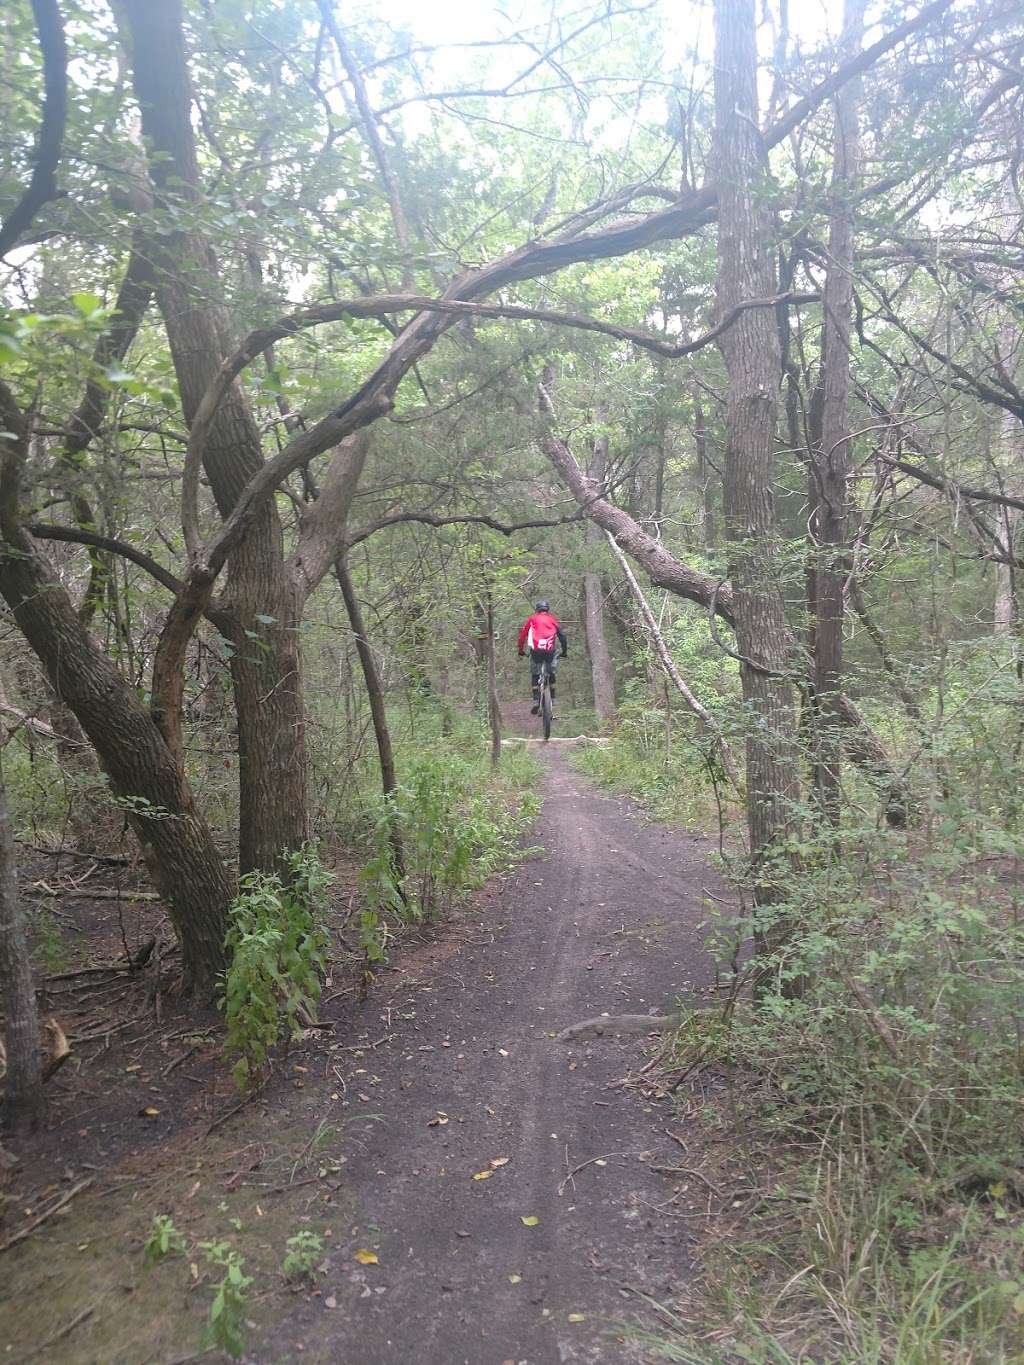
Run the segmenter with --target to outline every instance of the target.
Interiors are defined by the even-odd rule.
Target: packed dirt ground
[[[642,1084],[641,1067],[661,1046],[655,1030],[589,1030],[565,1040],[560,1031],[597,1016],[663,1014],[681,993],[705,998],[714,974],[702,944],[707,892],[720,896],[706,839],[646,823],[625,801],[598,793],[571,768],[563,746],[545,749],[544,806],[531,840],[544,848],[441,925],[408,937],[363,1000],[352,970],[336,968],[324,991],[323,1025],[290,1048],[259,1097],[240,1105],[219,1052],[215,1019],[191,1020],[163,1001],[159,1020],[139,974],[98,977],[126,992],[124,1027],[83,1044],[56,1081],[50,1128],[25,1148],[4,1192],[0,1349],[3,1359],[164,1364],[196,1357],[219,1272],[201,1243],[227,1243],[241,1253],[253,1281],[241,1319],[245,1360],[492,1365],[642,1360],[645,1352],[627,1333],[685,1284],[706,1194],[686,1154],[687,1135],[670,1102]],[[312,1233],[316,1259],[309,1275],[289,1284],[280,1271],[288,1238]],[[182,1246],[149,1268],[142,1249],[157,1214],[170,1216]],[[141,939],[156,908],[145,905],[133,933]],[[343,919],[350,888],[337,898]]]

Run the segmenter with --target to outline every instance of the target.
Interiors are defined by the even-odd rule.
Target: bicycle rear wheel
[[[553,709],[549,682],[546,677],[542,685],[541,698],[541,712],[543,736],[545,742],[549,740],[551,731]]]

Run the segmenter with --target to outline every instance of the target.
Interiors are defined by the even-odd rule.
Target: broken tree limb
[[[92,1186],[95,1182],[95,1176],[90,1176],[76,1184],[52,1205],[0,1245],[0,1255],[31,1235],[36,1229],[68,1205],[76,1196]]]
[[[555,1041],[564,1043],[601,1037],[607,1034],[644,1034],[654,1032],[663,1032],[679,1027],[683,1018],[682,1011],[670,1014],[652,1015],[630,1014],[597,1016],[567,1027],[555,1036]]]
[[[49,1057],[42,1070],[41,1080],[45,1083],[59,1070],[71,1055],[71,1048],[64,1032],[55,1017],[51,1015],[45,1021],[45,1030],[49,1044]]]
[[[737,764],[728,742],[714,718],[690,689],[680,674],[643,592],[623,552],[610,532],[606,530],[605,534],[610,547],[622,570],[649,632],[662,667],[690,709],[698,718],[717,746],[724,770],[731,784],[742,797],[743,787]]]
[[[722,582],[683,563],[642,528],[628,512],[609,501],[603,488],[586,477],[566,444],[546,425],[538,440],[541,449],[587,516],[597,522],[643,568],[653,584],[699,605],[732,625],[734,617],[734,598],[730,582]],[[905,775],[897,772],[877,736],[848,696],[840,695],[837,706],[838,716],[844,723],[844,743],[850,760],[883,791],[888,824],[898,827],[905,826],[912,803]],[[541,408],[550,423],[554,410],[543,384],[540,389]]]

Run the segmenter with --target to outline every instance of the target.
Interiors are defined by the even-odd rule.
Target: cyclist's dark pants
[[[540,704],[540,669],[544,659],[549,661],[550,691],[552,702],[555,698],[556,686],[555,672],[557,664],[557,650],[548,651],[535,649],[531,649],[531,676],[533,700],[535,704]]]

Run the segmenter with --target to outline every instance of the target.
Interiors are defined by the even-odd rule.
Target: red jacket
[[[556,638],[561,645],[563,653],[567,652],[566,638],[557,618],[551,612],[539,612],[530,616],[521,628],[518,639],[518,651],[521,656],[526,649],[554,650]]]

